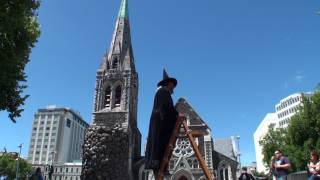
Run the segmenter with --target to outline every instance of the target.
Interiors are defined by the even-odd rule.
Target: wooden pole
[[[186,122],[187,121],[183,121],[183,126],[190,142],[192,146],[194,151],[195,151],[195,154],[200,163],[200,165],[204,172],[207,179],[208,180],[215,180],[215,179],[211,174],[203,158],[202,157],[197,145],[192,135],[192,131],[189,128]]]
[[[163,159],[160,164],[160,168],[158,173],[159,174],[154,176],[157,176],[156,180],[163,180],[164,176],[163,172],[165,171],[167,167],[170,160],[171,155],[175,145],[178,133],[182,123],[185,118],[186,117],[179,116],[176,122],[175,127],[169,140],[169,142],[165,151]]]

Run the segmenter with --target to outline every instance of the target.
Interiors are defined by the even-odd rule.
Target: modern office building
[[[286,128],[291,118],[299,109],[299,108],[302,104],[302,100],[303,96],[307,98],[308,98],[313,94],[311,93],[295,93],[281,100],[275,107],[278,120],[277,127],[282,128]]]
[[[259,141],[262,140],[267,133],[270,125],[274,128],[287,128],[290,121],[291,117],[297,113],[299,109],[302,104],[303,97],[308,98],[312,97],[312,93],[295,93],[283,99],[278,103],[275,106],[275,112],[273,113],[268,113],[264,118],[254,133],[254,142],[255,146],[256,156],[257,171],[260,172],[267,172],[267,168],[263,163],[262,147],[260,146]]]
[[[69,108],[65,108],[53,106],[49,106],[38,110],[34,117],[31,134],[28,157],[28,161],[33,164],[43,164],[60,163],[71,162],[75,160],[80,160],[82,153],[82,146],[84,141],[85,129],[89,126],[87,122],[83,120],[79,113]]]

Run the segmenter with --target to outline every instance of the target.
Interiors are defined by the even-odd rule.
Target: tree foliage
[[[10,154],[5,154],[1,156],[0,157],[0,175],[7,176],[8,179],[14,179],[16,175],[16,171],[17,163],[16,157]],[[19,179],[27,179],[27,175],[30,175],[33,171],[33,170],[32,166],[25,161],[25,160],[20,158],[19,161]]]
[[[283,150],[284,154],[288,156],[292,164],[292,170],[296,171],[305,170],[310,157],[310,150],[317,150],[319,153],[320,147],[320,92],[318,88],[317,88],[314,94],[309,98],[303,98],[303,104],[295,115],[291,117],[290,123],[287,130],[279,129],[270,129],[266,136],[261,140],[262,150],[264,157],[263,162],[269,165],[271,156],[273,155],[274,150],[279,149]]]
[[[37,10],[40,4],[38,0],[1,0],[0,7],[0,110],[5,110],[9,112],[9,118],[14,122],[16,122],[16,118],[21,116],[22,108],[28,95],[22,95],[23,91],[26,87],[26,76],[24,71],[25,67],[29,60],[29,55],[36,42],[40,34],[39,25],[37,21]]]
[[[285,129],[274,129],[274,125],[270,125],[269,128],[268,132],[260,142],[259,142],[262,147],[262,152],[264,156],[263,161],[267,166],[268,167],[270,167],[271,158],[274,154],[274,152],[278,149],[283,148],[285,143],[284,142],[285,138],[284,133],[285,135],[286,131]]]

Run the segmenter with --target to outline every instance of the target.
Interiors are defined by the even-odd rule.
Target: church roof
[[[236,161],[237,160],[236,151],[235,143],[232,138],[227,138],[223,139],[214,139],[214,150]]]
[[[211,131],[210,127],[206,124],[204,120],[200,117],[190,104],[188,103],[186,99],[182,98],[179,98],[176,104],[176,108],[178,112],[184,114],[186,116],[190,116],[186,118],[188,119],[189,117],[190,121],[190,126],[201,126],[206,129],[209,129]]]

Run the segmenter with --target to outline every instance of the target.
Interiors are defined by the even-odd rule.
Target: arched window
[[[223,168],[222,170],[221,168],[220,173],[220,180],[224,180]]]
[[[104,104],[105,107],[110,107],[111,99],[111,88],[112,87],[108,86],[105,91],[105,95]]]
[[[119,63],[117,58],[114,58],[112,65],[112,68],[115,69],[118,67],[118,63]]]
[[[120,107],[121,99],[121,86],[120,85],[118,86],[117,87],[115,91],[115,107]]]
[[[229,180],[228,169],[225,169],[225,180]]]
[[[199,168],[199,164],[197,159],[194,159],[193,162],[193,168]]]
[[[180,176],[178,180],[188,180],[188,178],[184,176],[181,176],[181,178]]]
[[[107,62],[107,70],[111,69],[110,68],[110,64],[108,60]]]

